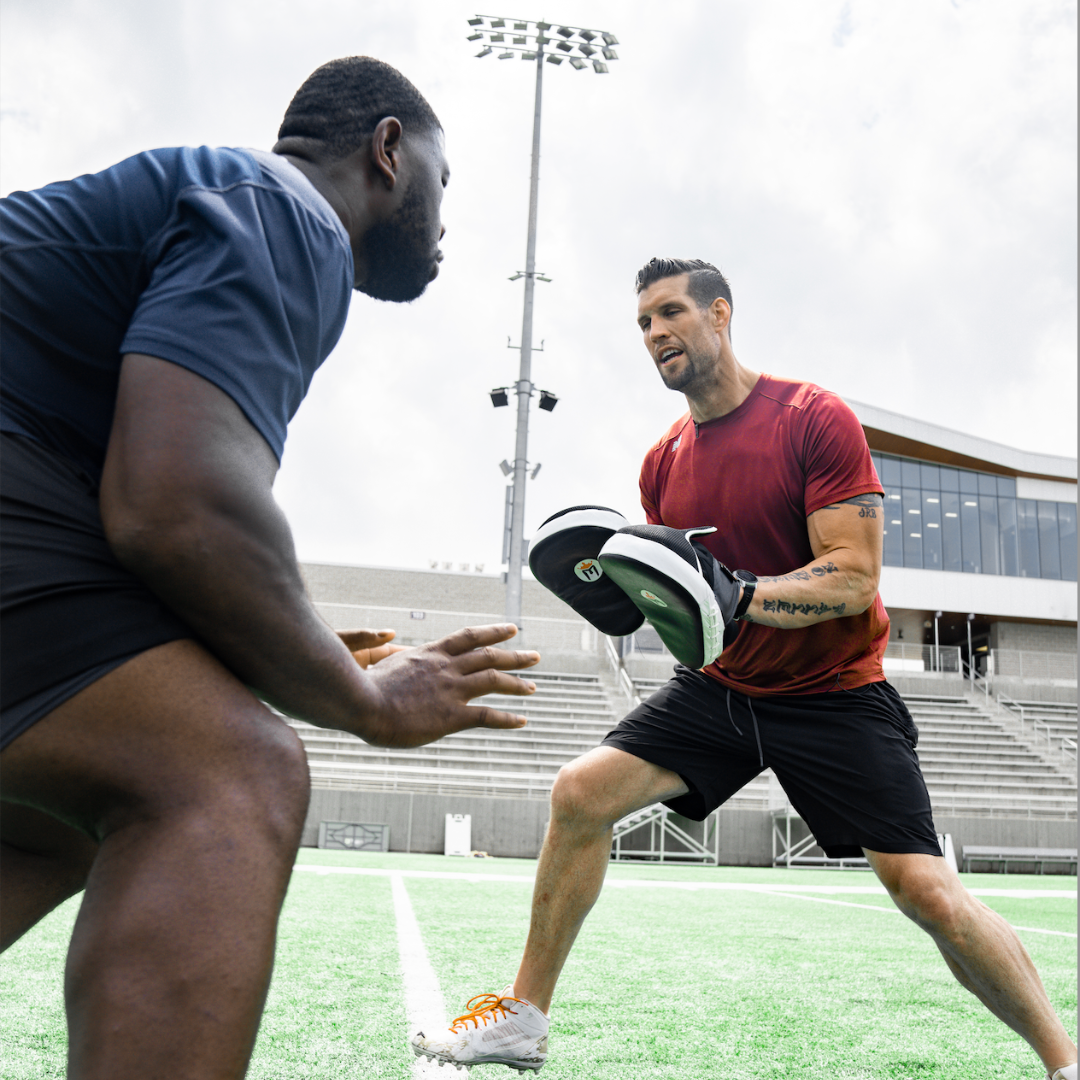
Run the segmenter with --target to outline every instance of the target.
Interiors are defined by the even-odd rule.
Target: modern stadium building
[[[979,846],[1067,851],[1061,868],[1076,867],[1077,460],[1016,449],[857,402],[849,402],[863,426],[885,493],[885,545],[880,590],[892,623],[885,673],[906,698],[922,732],[919,750],[939,829],[953,837],[958,853]],[[342,735],[300,727],[311,761],[314,792],[306,842],[314,844],[321,823],[383,823],[391,850],[443,851],[445,814],[470,814],[474,846],[497,854],[531,856],[538,851],[547,814],[547,793],[560,765],[596,745],[624,711],[670,675],[672,660],[648,626],[628,639],[608,640],[534,581],[525,581],[522,594],[523,643],[542,652],[536,697],[510,706],[529,715],[530,727],[514,732],[464,732],[415,751],[382,751]],[[426,642],[468,623],[503,621],[504,577],[467,568],[422,570],[307,564],[303,568],[315,604],[334,627],[395,626],[402,643]],[[743,790],[703,826],[658,809],[616,828],[616,851],[645,857],[757,864],[822,860],[768,772]]]

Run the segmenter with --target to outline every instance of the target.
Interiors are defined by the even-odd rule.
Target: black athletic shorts
[[[0,746],[4,746],[67,699],[135,655],[168,641],[193,637],[191,629],[116,561],[104,537],[95,482],[76,466],[31,439],[0,432],[0,726]]]
[[[806,695],[749,696],[728,689],[714,679],[678,665],[673,679],[644,701],[607,735],[603,742],[680,775],[690,792],[666,803],[674,812],[701,821],[767,767],[771,767],[794,807],[830,858],[859,857],[864,847],[878,852],[941,854],[928,795],[915,751],[917,728],[898,692],[886,682],[872,683],[853,689]]]

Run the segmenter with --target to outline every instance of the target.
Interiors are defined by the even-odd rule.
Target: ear
[[[403,130],[400,121],[394,117],[387,117],[378,122],[372,137],[372,162],[377,178],[383,182],[388,190],[393,190],[398,180],[401,161],[401,145]]]
[[[731,313],[731,309],[729,303],[722,297],[717,297],[710,306],[710,310],[714,324],[714,328],[718,331],[727,328],[730,321]]]

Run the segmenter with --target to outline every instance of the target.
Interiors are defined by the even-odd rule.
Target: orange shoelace
[[[471,1020],[478,1029],[481,1021],[487,1026],[489,1015],[493,1022],[499,1018],[494,1014],[500,1011],[504,1019],[508,1012],[515,1015],[514,1010],[508,1010],[502,1005],[502,1001],[508,1000],[517,1002],[521,999],[504,997],[494,994],[485,994],[475,996],[467,1002],[466,1007],[468,1011],[463,1015],[456,1018],[450,1025],[450,1030],[456,1031],[458,1023],[463,1023],[467,1028],[467,1022]]]

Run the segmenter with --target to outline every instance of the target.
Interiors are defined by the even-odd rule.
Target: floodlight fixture
[[[468,25],[473,26],[483,25],[484,20],[480,17],[474,17],[469,19],[468,20]]]
[[[550,392],[542,389],[540,392],[539,409],[546,411],[552,411],[559,400],[557,396]]]
[[[513,468],[505,458],[499,464],[499,466],[504,475],[508,476],[513,472]]]
[[[501,33],[491,33],[490,36],[490,41],[494,43],[505,42],[505,36]]]
[[[527,44],[527,36],[514,36],[512,40],[514,44],[524,45]]]
[[[505,20],[501,18],[492,18],[490,24],[493,28],[500,28],[505,26]]]
[[[601,51],[606,61],[607,60],[614,60],[618,59],[617,55],[614,49],[610,48],[605,48]]]
[[[574,30],[567,27],[562,26],[557,29],[557,33],[565,38],[571,38],[574,34]]]
[[[520,55],[523,60],[535,60],[537,55],[536,52],[528,51],[520,53]]]
[[[619,44],[617,38],[612,34],[604,32],[601,35],[606,45],[611,46]]]
[[[491,54],[493,50],[489,47],[485,46],[480,52],[476,54],[476,58],[481,58]]]
[[[553,64],[557,66],[563,62],[563,57],[553,54],[548,54],[546,58],[547,62]]]
[[[498,54],[498,59],[512,59],[515,54],[513,51],[506,51]]]
[[[565,52],[573,52],[573,46],[566,42],[558,42],[555,47]]]
[[[594,60],[593,65],[594,71],[599,74],[608,73],[609,70],[606,64],[598,60]]]
[[[496,388],[491,391],[489,395],[491,399],[493,407],[501,407],[508,406],[508,387],[504,387]]]
[[[587,57],[592,56],[597,51],[588,44],[578,45],[578,51]]]
[[[577,70],[583,70],[586,66],[586,61],[576,57],[571,57],[569,60],[570,65]]]
[[[530,475],[531,479],[535,480],[543,464],[538,463],[532,471]]]
[[[547,23],[542,21],[540,21],[535,24],[538,30],[543,31],[550,29],[552,24]]]
[[[528,22],[514,21],[514,30],[527,30],[528,26]]]

